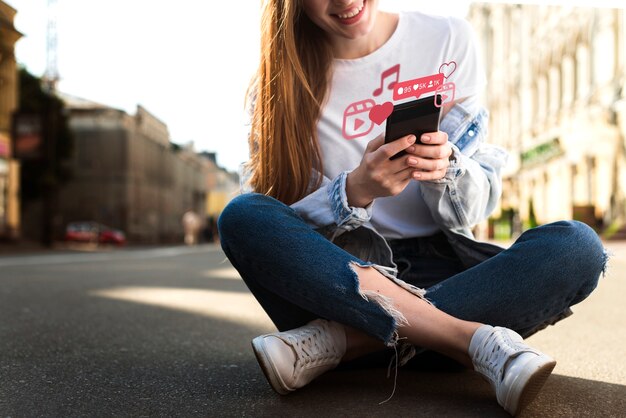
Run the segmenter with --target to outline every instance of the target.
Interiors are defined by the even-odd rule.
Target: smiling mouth
[[[362,4],[357,7],[353,7],[341,13],[335,14],[332,15],[343,23],[349,23],[358,20],[363,11],[365,7],[366,0],[364,0]]]

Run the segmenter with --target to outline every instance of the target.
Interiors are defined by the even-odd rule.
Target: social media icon
[[[369,99],[356,102],[349,105],[344,112],[342,132],[345,139],[354,139],[368,134],[372,130],[374,125],[369,116],[369,112],[376,104],[375,100]]]
[[[401,100],[410,97],[417,99],[421,96],[436,90],[436,89],[443,86],[444,75],[442,73],[438,73],[432,75],[415,79],[399,82],[394,87],[393,101]]]
[[[440,107],[447,103],[453,102],[455,95],[455,85],[452,81],[448,83],[445,83],[436,89],[435,93],[439,99],[435,99],[435,106]]]

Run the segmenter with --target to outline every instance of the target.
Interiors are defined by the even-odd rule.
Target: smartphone
[[[391,114],[386,120],[385,143],[388,143],[410,134],[414,134],[417,138],[416,143],[421,143],[420,138],[426,132],[438,132],[442,106],[436,106],[442,103],[441,95],[437,94],[401,104],[395,105]],[[407,153],[403,150],[390,158],[395,159]]]

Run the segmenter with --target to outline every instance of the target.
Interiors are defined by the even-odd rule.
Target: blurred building
[[[205,226],[203,230],[203,239],[207,242],[217,241],[219,238],[217,223],[219,216],[225,207],[239,192],[239,177],[237,173],[229,172],[217,164],[215,152],[203,152],[198,154],[203,158],[207,173],[206,180],[207,193],[206,200],[206,211],[204,215],[205,222]]]
[[[14,18],[16,14],[16,10],[0,0],[0,239],[13,239],[18,237],[20,229],[19,204],[19,162],[13,158],[11,135],[12,115],[18,105],[18,81],[14,49],[16,43],[22,35],[14,28]]]
[[[232,173],[219,166],[216,161],[216,154],[212,152],[203,152],[199,154],[204,158],[207,171],[206,185],[207,185],[206,215],[210,217],[218,217],[224,208],[228,203],[239,191],[239,179],[237,173]]]
[[[139,105],[134,116],[123,111],[81,99],[64,95],[75,143],[74,157],[72,162],[73,178],[62,190],[59,199],[60,224],[64,225],[73,221],[94,221],[123,230],[131,243],[150,243],[183,242],[182,215],[191,208],[197,213],[204,213],[206,209],[206,171],[203,160],[191,149],[178,147],[171,143],[166,125]]]
[[[625,148],[626,124],[624,101],[626,46],[623,9],[610,9],[536,5],[486,4],[476,3],[470,7],[469,19],[477,32],[488,77],[488,86],[485,100],[490,112],[490,141],[506,148],[512,155],[504,177],[504,190],[496,227],[504,227],[504,233],[516,234],[526,227],[562,219],[579,219],[600,230],[624,221],[624,207],[626,192]]]

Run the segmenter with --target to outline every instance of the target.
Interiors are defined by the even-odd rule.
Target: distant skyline
[[[243,107],[243,96],[258,59],[260,0],[238,4],[234,11],[232,2],[199,2],[191,0],[180,0],[175,3],[155,0],[111,0],[105,1],[57,0],[59,91],[133,113],[138,103],[168,125],[172,142],[183,145],[193,140],[196,151],[216,152],[218,164],[234,172],[247,159],[248,153]],[[17,10],[15,26],[25,36],[17,43],[16,52],[17,61],[38,77],[44,74],[46,63],[47,0],[3,0]],[[404,0],[381,0],[380,9],[395,11],[416,9],[435,14],[451,14],[462,17],[466,15],[470,2],[465,0],[439,2],[433,5],[426,1]],[[591,5],[597,7],[618,7],[618,1],[572,2],[539,2],[545,4]]]

